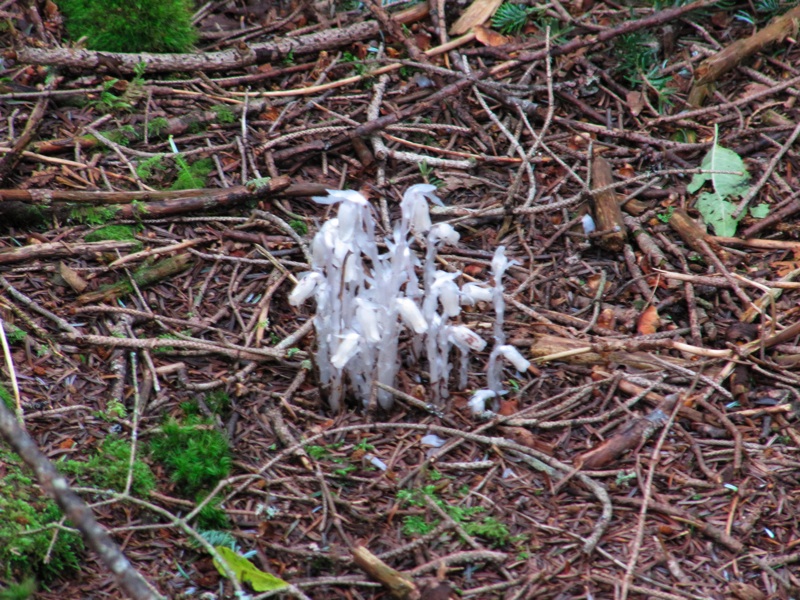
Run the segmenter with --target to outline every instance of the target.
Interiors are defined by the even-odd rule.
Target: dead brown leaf
[[[474,28],[476,39],[481,43],[487,46],[493,47],[502,46],[508,42],[508,38],[505,36],[493,30],[477,24]]]

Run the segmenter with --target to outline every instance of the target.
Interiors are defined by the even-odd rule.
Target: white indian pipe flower
[[[444,223],[439,223],[432,227],[428,237],[431,243],[445,242],[450,245],[456,245],[460,239],[460,235],[450,224]]]
[[[585,234],[588,235],[592,233],[596,230],[595,222],[591,215],[587,213],[583,216],[581,220],[583,229]]]
[[[359,352],[359,344],[363,338],[358,333],[351,331],[342,336],[337,348],[332,357],[330,363],[337,369],[341,369]]]
[[[386,471],[388,467],[387,467],[386,463],[381,460],[375,456],[371,454],[365,454],[364,457],[367,460],[375,467],[382,471]]]
[[[288,300],[290,305],[294,306],[298,306],[303,303],[314,294],[317,289],[325,280],[323,275],[317,272],[308,272],[302,275],[294,289],[291,293]]]
[[[428,325],[420,309],[415,302],[408,298],[404,297],[395,299],[396,306],[403,321],[418,334],[425,333],[428,329]]]
[[[428,184],[417,184],[408,188],[404,194],[401,204],[401,210],[404,221],[408,222],[409,227],[412,232],[419,233],[423,233],[429,231],[432,226],[428,203],[427,199],[443,207],[442,201],[432,193],[436,188],[432,185]]]
[[[312,259],[314,266],[321,266],[326,264],[337,244],[339,223],[338,218],[332,218],[325,222],[313,239],[312,244]]]
[[[347,201],[341,204],[338,211],[339,227],[339,238],[343,241],[348,242],[352,241],[357,230],[361,229],[363,211],[361,206],[353,202]]]
[[[315,196],[311,198],[316,202],[322,204],[334,204],[338,202],[347,201],[357,204],[366,205],[367,201],[365,197],[357,191],[351,190],[326,190],[329,196]]]
[[[487,342],[477,334],[465,326],[461,325],[449,327],[449,332],[450,338],[455,345],[462,349],[469,349],[477,351],[482,351],[485,347]]]
[[[356,315],[364,336],[366,340],[372,343],[380,342],[381,338],[381,324],[379,324],[377,306],[373,303],[358,297],[355,301],[356,307]]]
[[[442,447],[446,442],[446,440],[434,434],[428,434],[419,439],[422,445],[431,446],[437,448]]]
[[[524,358],[518,350],[514,346],[508,345],[503,345],[498,348],[498,350],[518,371],[523,372],[527,371],[530,366],[530,361]]]
[[[493,398],[497,395],[494,391],[486,389],[482,389],[475,392],[468,402],[468,406],[474,415],[478,415],[486,412],[486,401]]]
[[[505,246],[499,246],[494,253],[491,263],[492,272],[496,279],[502,277],[510,264],[508,259],[505,254]]]
[[[462,286],[460,298],[461,304],[475,305],[478,302],[491,302],[493,298],[492,290],[477,283],[469,282]]]
[[[448,273],[441,271],[436,271],[432,285],[432,289],[438,296],[444,310],[444,315],[450,317],[454,317],[459,315],[461,311],[460,306],[460,291],[454,280],[461,273]]]

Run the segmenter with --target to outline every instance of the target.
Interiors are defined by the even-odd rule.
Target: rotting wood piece
[[[705,248],[701,242],[705,241],[717,254],[723,262],[727,262],[729,258],[728,253],[722,249],[713,236],[709,235],[706,230],[686,213],[683,209],[675,208],[669,220],[669,224],[672,228],[691,249],[701,254],[705,254]]]
[[[597,243],[603,248],[610,251],[618,252],[623,249],[626,239],[626,231],[617,193],[612,188],[601,191],[593,191],[592,195],[594,208],[594,214],[597,231]],[[592,165],[592,190],[599,190],[611,186],[614,182],[610,164],[602,156],[595,156]]]
[[[387,589],[393,598],[400,600],[417,600],[420,596],[419,591],[413,581],[402,573],[390,567],[366,548],[359,546],[353,549],[353,561],[372,578],[383,584]]]
[[[688,96],[689,103],[694,106],[700,106],[710,92],[709,84],[715,82],[723,75],[738,65],[744,60],[771,44],[782,40],[791,35],[796,35],[797,29],[797,21],[800,17],[800,6],[793,8],[750,37],[738,40],[714,55],[704,60],[695,70],[695,83]]]
[[[131,275],[137,286],[144,287],[178,274],[190,266],[192,261],[191,254],[185,253],[158,262],[153,265],[141,268]],[[132,284],[126,279],[78,297],[77,302],[81,304],[88,304],[93,302],[110,301],[132,292]]]

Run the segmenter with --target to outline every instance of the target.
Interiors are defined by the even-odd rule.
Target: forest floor
[[[447,2],[382,8],[373,2],[231,2],[207,3],[195,17],[202,34],[195,54],[153,57],[67,50],[60,14],[52,3],[0,2],[4,55],[0,77],[0,312],[20,393],[17,404],[5,369],[5,397],[41,450],[64,473],[141,575],[166,597],[233,597],[234,585],[215,568],[209,548],[230,548],[251,561],[237,586],[257,598],[280,594],[300,598],[585,598],[800,598],[800,377],[798,177],[800,58],[793,24],[747,56],[736,50],[729,69],[707,88],[697,89],[712,57],[790,9],[777,1],[672,7],[592,1],[503,9],[494,28],[485,15],[460,32],[451,30],[467,3]],[[453,224],[461,240],[439,253],[440,268],[466,281],[491,282],[491,258],[500,244],[514,262],[506,276],[505,338],[534,364],[525,374],[505,367],[499,414],[473,414],[467,402],[483,386],[495,317],[491,304],[468,307],[455,319],[489,341],[487,350],[470,355],[468,387],[434,406],[427,384],[428,365],[401,335],[402,362],[390,411],[349,396],[342,412],[330,411],[315,368],[314,303],[288,304],[297,276],[310,268],[304,249],[335,208],[313,201],[328,189],[359,189],[374,206],[380,240],[390,233],[404,190],[415,183],[433,183],[445,207],[432,207],[432,221]],[[0,541],[9,549],[16,527],[61,523],[0,571],[0,588],[35,572],[43,599],[123,597],[110,571],[47,509],[35,482],[11,480],[16,458],[0,448],[0,490],[40,511],[18,518],[12,501],[0,501]],[[399,573],[394,591],[363,569],[362,548]],[[275,593],[264,571],[291,585]]]

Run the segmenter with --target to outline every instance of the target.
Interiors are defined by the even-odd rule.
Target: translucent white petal
[[[341,369],[358,353],[361,340],[361,336],[355,332],[352,331],[342,336],[340,341],[336,350],[331,358],[331,364],[337,369]]]
[[[486,345],[486,341],[477,334],[465,326],[461,325],[449,327],[449,333],[451,341],[462,349],[469,349],[477,351],[482,351]]]
[[[353,202],[359,204],[367,204],[366,198],[358,192],[351,190],[326,190],[329,196],[316,196],[311,198],[316,202],[322,204],[334,204],[338,202],[345,201]]]
[[[440,223],[433,226],[429,234],[429,239],[432,243],[443,242],[452,245],[457,244],[460,238],[459,234],[450,224],[444,223]]]
[[[530,366],[530,361],[524,358],[518,350],[514,346],[508,345],[503,345],[498,348],[499,352],[503,355],[505,359],[509,361],[518,371],[523,372],[527,371]]]
[[[454,280],[461,273],[449,273],[442,271],[437,271],[432,285],[432,289],[438,296],[444,310],[445,316],[454,317],[460,314],[460,291]]]
[[[478,302],[491,302],[493,297],[492,290],[477,283],[471,282],[467,282],[461,289],[461,303],[464,304],[474,305]]]
[[[492,272],[495,278],[500,277],[504,274],[509,265],[509,262],[505,254],[505,246],[500,246],[496,249],[491,262]]]
[[[381,325],[379,322],[377,308],[374,304],[359,297],[356,301],[356,315],[364,336],[366,340],[372,343],[378,343],[381,339]]]
[[[591,215],[587,213],[582,218],[582,223],[583,229],[585,234],[588,235],[592,233],[596,230],[596,226],[594,221]]]
[[[423,436],[420,440],[420,444],[438,448],[442,446],[446,443],[446,440],[434,434],[430,434]]]
[[[313,295],[324,278],[320,273],[314,272],[309,272],[302,275],[294,289],[291,293],[288,300],[291,306],[298,306],[304,302]]]
[[[399,313],[403,321],[418,334],[425,333],[428,329],[428,325],[420,309],[415,302],[408,298],[397,298],[395,301]]]
[[[487,389],[483,389],[476,391],[468,402],[468,405],[471,411],[474,415],[483,414],[486,410],[486,401],[496,396],[495,392]]]
[[[367,454],[363,457],[368,460],[371,464],[377,468],[382,471],[386,471],[388,467],[385,462],[384,462],[378,458],[371,454]]]
[[[338,211],[339,227],[339,238],[344,241],[348,242],[352,240],[356,232],[361,226],[361,221],[362,211],[360,206],[352,202],[343,202],[340,206]]]

